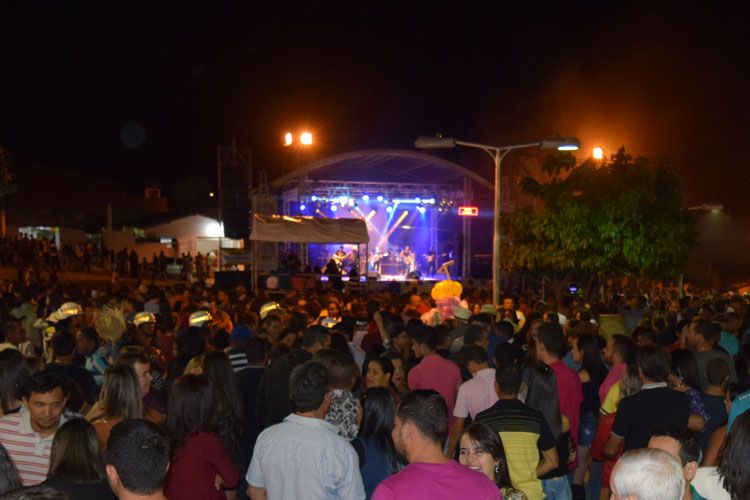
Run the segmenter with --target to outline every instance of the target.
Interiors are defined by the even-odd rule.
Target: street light
[[[688,207],[687,210],[690,211],[721,211],[724,209],[724,205],[720,203],[705,203],[696,206]]]
[[[562,151],[568,151],[577,150],[580,146],[580,141],[574,137],[555,137],[538,141],[505,146],[494,146],[457,140],[455,138],[438,136],[434,137],[428,136],[421,136],[416,139],[415,144],[416,148],[453,148],[458,145],[483,150],[491,156],[495,164],[495,200],[493,246],[493,304],[498,307],[500,295],[500,219],[501,200],[500,169],[502,160],[511,150],[535,147],[542,149],[556,149]]]
[[[313,142],[313,135],[309,132],[306,131],[301,133],[299,137],[299,141],[301,145],[310,146]],[[294,142],[294,136],[292,132],[286,132],[284,136],[284,141],[283,143],[285,147],[293,146]]]
[[[593,150],[592,155],[594,159],[598,160],[602,160],[604,156],[603,149],[600,147],[594,147]]]

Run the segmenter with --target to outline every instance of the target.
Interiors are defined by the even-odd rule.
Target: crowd
[[[140,255],[134,250],[121,249],[118,253],[102,244],[91,241],[75,243],[63,243],[59,249],[53,238],[31,238],[19,235],[15,237],[0,237],[0,267],[15,267],[22,283],[36,278],[43,270],[55,279],[58,272],[85,272],[90,273],[95,269],[116,273],[120,276],[146,280],[167,279],[171,270],[182,281],[203,281],[210,277],[216,264],[215,251],[205,255],[199,252],[194,256],[188,251],[173,259],[166,256],[163,251],[148,256]],[[175,264],[174,270],[169,268],[170,264]]]
[[[679,299],[674,291],[604,290],[601,299],[585,302],[576,294],[543,300],[532,292],[506,296],[496,309],[485,290],[466,288],[445,318],[428,293],[357,289],[295,289],[279,294],[193,285],[127,287],[115,281],[94,289],[36,281],[0,285],[0,498],[328,499],[629,499],[634,500],[743,499],[750,490],[750,400],[748,366],[750,339],[750,303],[741,295],[701,294]]]

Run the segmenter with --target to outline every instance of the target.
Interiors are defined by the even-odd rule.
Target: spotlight
[[[306,206],[303,202],[302,204],[300,204],[299,209],[300,211],[304,211],[306,210]]]
[[[336,212],[338,209],[337,205],[333,204],[334,205],[331,205],[330,209],[332,212]]]
[[[377,197],[377,201],[382,202],[384,199],[383,195],[378,195]]]
[[[419,212],[423,214],[425,213],[425,207],[420,205],[418,208]]]
[[[386,210],[388,213],[392,213],[393,211],[393,207],[390,205],[389,204],[386,208]]]
[[[416,203],[420,204],[421,202],[422,204],[422,199],[420,197],[416,197],[415,199]]]
[[[365,194],[362,196],[362,200],[365,201],[369,201],[370,198],[369,195]]]
[[[311,197],[311,201],[317,201],[317,199],[318,199],[316,195],[312,195]]]

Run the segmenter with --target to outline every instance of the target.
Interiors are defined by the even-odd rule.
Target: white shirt
[[[323,420],[290,414],[279,424],[271,426],[260,434],[255,446],[251,463],[246,474],[248,485],[266,490],[268,500],[333,500],[337,499],[358,500],[365,499],[365,493],[356,452],[346,439],[338,435],[337,427]]]
[[[731,500],[729,493],[723,488],[723,481],[720,476],[717,467],[699,467],[696,472],[691,484],[702,497],[712,500]]]

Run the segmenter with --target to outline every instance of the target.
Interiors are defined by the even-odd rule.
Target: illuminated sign
[[[458,215],[461,216],[478,216],[478,207],[464,206],[462,207],[458,207]]]

